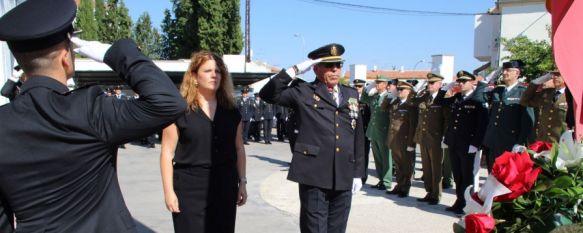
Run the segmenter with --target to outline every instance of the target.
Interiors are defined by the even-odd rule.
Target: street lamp
[[[294,33],[294,37],[300,38],[302,43],[302,54],[305,54],[305,42],[304,38],[300,33],[296,33],[295,35]]]
[[[423,62],[424,62],[426,61],[422,59],[417,62],[415,64],[413,68],[413,70],[416,70],[417,65]]]

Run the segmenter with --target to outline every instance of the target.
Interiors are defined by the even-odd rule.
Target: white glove
[[[419,92],[421,90],[425,89],[427,83],[426,80],[419,80],[417,84],[413,88],[415,92]]]
[[[498,77],[500,74],[502,70],[502,67],[498,67],[497,69],[489,74],[484,78],[483,82],[488,83],[492,80]]]
[[[83,40],[77,37],[72,37],[71,40],[75,47],[74,52],[99,62],[103,62],[104,57],[107,51],[111,46],[110,44],[107,44],[96,41],[89,41]]]
[[[444,149],[448,148],[447,144],[444,143],[444,139],[442,139],[441,144],[441,148]]]
[[[287,69],[286,72],[290,77],[294,78],[298,75],[302,74],[309,70],[311,67],[320,62],[321,62],[322,59],[320,58],[318,59],[313,59],[315,60],[310,59],[303,62],[295,65]]]
[[[360,191],[362,187],[362,182],[361,178],[354,178],[353,180],[352,189],[352,193],[354,194]]]
[[[478,150],[478,148],[474,147],[476,146],[470,145],[468,151],[468,153],[476,153]]]
[[[273,118],[274,121],[277,120],[275,116]]]
[[[546,74],[531,81],[531,83],[538,85],[542,84],[546,82],[551,79],[552,79],[552,77],[551,73],[546,73]]]
[[[377,91],[376,87],[371,87],[373,88],[369,88],[371,89],[367,91],[368,96],[372,96],[376,94],[377,92],[378,94],[378,89]]]
[[[264,120],[264,117],[261,117],[260,120]]]
[[[526,151],[526,147],[523,146],[518,144],[515,144],[512,149],[512,153],[518,153],[524,151]]]
[[[11,77],[9,79],[15,82],[18,82],[19,80],[19,79],[23,73],[23,70],[21,69],[19,70],[14,70]]]
[[[409,152],[415,151],[415,147],[411,147],[409,146],[405,149]]]
[[[254,122],[254,119],[252,118],[251,117],[250,122]]]
[[[446,85],[442,87],[441,86],[441,90],[446,91],[450,90],[454,85],[455,87],[456,83],[457,82],[453,81],[451,82]]]

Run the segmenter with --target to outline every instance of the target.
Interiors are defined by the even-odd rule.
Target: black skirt
[[[175,192],[177,196],[180,213],[173,213],[173,217],[174,229],[176,233],[207,232],[218,233],[230,233],[234,232],[235,227],[237,192],[238,194],[238,182],[236,166],[229,164],[209,167],[193,166],[175,166],[173,179]]]

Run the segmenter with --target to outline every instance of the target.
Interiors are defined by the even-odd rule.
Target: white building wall
[[[491,62],[494,57],[497,61],[497,56],[499,48],[500,23],[501,15],[481,14],[475,16],[474,27],[474,57],[480,61],[485,62]]]
[[[511,39],[520,36],[525,36],[532,40],[539,40],[537,41],[545,40],[550,42],[549,31],[551,24],[551,16],[547,11],[545,7],[544,0],[540,2],[515,3],[501,4],[501,16],[500,37],[502,38]],[[500,54],[498,62],[505,60],[504,57],[511,55],[505,50],[502,44],[500,46]]]
[[[363,64],[351,64],[350,67],[350,83],[353,83],[354,79],[355,79],[367,80],[367,66]]]
[[[453,81],[454,73],[454,56],[450,55],[440,54],[436,55],[432,55],[432,65],[431,72],[434,73],[438,74],[444,77],[443,83],[447,83]]]

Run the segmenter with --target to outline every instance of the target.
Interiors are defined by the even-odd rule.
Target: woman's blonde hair
[[[180,93],[186,100],[189,110],[197,110],[200,106],[198,99],[198,85],[196,80],[197,76],[196,76],[199,69],[204,63],[210,60],[214,60],[221,76],[219,87],[216,93],[217,103],[222,106],[231,109],[235,106],[233,94],[234,89],[232,80],[225,64],[221,57],[214,53],[207,51],[199,51],[192,54],[190,63],[188,68],[184,75],[180,88]]]

